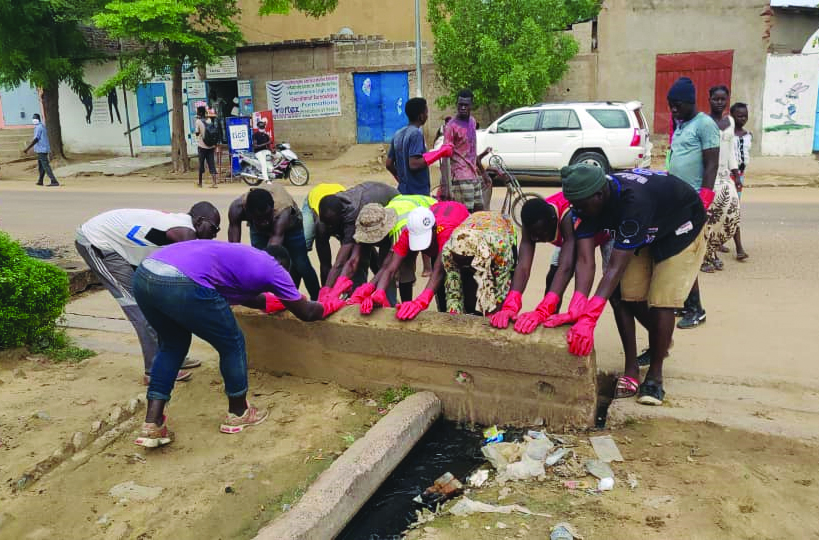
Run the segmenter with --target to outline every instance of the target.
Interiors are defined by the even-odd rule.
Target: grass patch
[[[76,346],[71,338],[61,329],[56,329],[40,337],[35,345],[31,347],[31,352],[44,355],[55,363],[77,363],[86,359],[96,356],[96,352],[92,350]]]
[[[415,393],[415,390],[405,384],[398,389],[388,388],[378,396],[377,400],[380,406],[384,408],[388,407],[389,405],[397,403],[403,400],[409,396]]]

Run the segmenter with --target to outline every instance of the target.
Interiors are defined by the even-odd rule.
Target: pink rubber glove
[[[324,310],[322,318],[325,319],[331,315],[339,310],[346,305],[346,301],[339,299],[332,299],[332,298],[320,302],[324,308]]]
[[[396,318],[404,321],[413,319],[422,311],[426,310],[429,306],[436,293],[430,289],[424,289],[420,295],[415,299],[411,301],[402,303],[397,306]]]
[[[352,280],[345,276],[339,276],[331,290],[331,298],[337,298],[347,292],[352,288],[353,284]]]
[[[330,287],[325,286],[320,289],[318,296],[318,301],[322,303],[330,298],[331,294],[332,291]]]
[[[366,283],[356,288],[356,289],[351,296],[347,301],[347,305],[361,304],[363,300],[371,295],[376,289],[374,285],[370,283]]]
[[[504,329],[508,327],[510,320],[515,320],[522,306],[522,294],[518,291],[511,290],[508,294],[500,310],[491,316],[490,321],[491,326],[501,329]]]
[[[377,289],[373,294],[362,301],[360,308],[360,313],[366,315],[371,313],[376,305],[383,307],[391,307],[390,303],[386,296],[386,292],[381,289]]]
[[[585,312],[580,316],[578,320],[569,330],[567,334],[567,341],[569,345],[569,352],[578,356],[586,356],[590,354],[594,347],[594,331],[597,323],[606,305],[607,301],[605,298],[594,296],[587,303]]]
[[[434,150],[423,154],[423,158],[428,166],[435,162],[444,157],[451,157],[453,153],[454,149],[453,144],[447,143],[441,146],[438,150]]]
[[[569,304],[568,312],[564,313],[556,314],[549,316],[543,324],[543,327],[552,328],[564,325],[564,324],[573,323],[577,321],[584,311],[588,300],[586,296],[578,292],[575,292]]]
[[[282,311],[286,309],[282,302],[272,293],[266,292],[262,294],[265,298],[265,305],[264,312],[268,314],[274,313]]]
[[[560,297],[555,292],[549,292],[538,305],[534,311],[524,313],[518,319],[514,327],[515,331],[524,334],[530,334],[539,326],[544,323],[555,311],[560,301]]]
[[[702,187],[699,192],[700,197],[704,208],[707,211],[710,207],[715,197],[714,191],[708,188]]]

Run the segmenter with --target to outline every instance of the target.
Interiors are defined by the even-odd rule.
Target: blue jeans
[[[177,374],[189,350],[193,333],[216,348],[220,356],[220,370],[224,381],[226,394],[230,397],[240,397],[246,394],[248,389],[245,340],[228,303],[216,290],[201,286],[183,275],[173,276],[158,275],[140,266],[134,274],[133,283],[133,293],[140,310],[158,335],[159,349],[154,359],[147,395],[147,399],[170,400]]]
[[[309,259],[303,226],[294,227],[285,233],[283,247],[287,250],[291,260],[290,274],[297,288],[303,278],[311,300],[317,300],[320,287],[319,279]],[[258,249],[264,250],[268,244],[270,235],[256,230],[252,224],[249,226],[250,232],[251,245]]]

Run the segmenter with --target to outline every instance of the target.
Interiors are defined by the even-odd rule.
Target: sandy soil
[[[586,540],[617,538],[693,539],[697,540],[819,538],[819,478],[815,467],[817,448],[786,439],[727,429],[710,423],[684,423],[672,420],[654,420],[649,422],[632,422],[611,432],[625,458],[625,463],[611,463],[616,477],[615,490],[601,494],[591,494],[581,490],[570,491],[563,486],[564,480],[585,478],[579,475],[560,477],[548,471],[546,481],[506,483],[509,495],[499,500],[500,486],[473,489],[468,495],[471,499],[493,504],[521,504],[533,512],[547,514],[552,517],[492,514],[475,514],[465,517],[452,516],[445,511],[431,523],[425,523],[408,536],[408,540],[470,540],[475,539],[548,538],[551,527],[560,522],[570,522]],[[582,462],[595,456],[585,436],[578,438],[576,466],[582,471]],[[639,485],[632,491],[626,482],[629,474],[636,476]],[[589,475],[586,480],[597,481]]]
[[[85,345],[97,343],[100,355],[77,365],[59,365],[6,353],[0,360],[0,479],[0,539],[174,538],[251,538],[257,530],[298,497],[310,481],[347,447],[351,437],[359,438],[378,416],[374,408],[365,406],[362,398],[336,386],[287,377],[278,378],[250,370],[251,402],[271,409],[271,416],[266,423],[233,437],[219,433],[218,426],[226,406],[215,351],[198,341],[191,353],[204,360],[191,382],[178,384],[167,413],[177,438],[171,445],[152,451],[134,445],[132,439],[145,414],[143,403],[131,419],[122,420],[128,399],[145,395],[140,380],[141,362],[133,335],[89,331],[71,331]],[[75,432],[82,432],[93,441],[92,423],[107,420],[117,406],[123,409],[118,425],[121,433],[104,446],[105,436],[75,454],[70,447]],[[63,447],[63,463],[20,491],[15,490],[22,475]],[[140,502],[137,496],[110,496],[109,489],[128,480],[147,488],[162,488],[161,495]],[[107,352],[119,348],[127,352]]]

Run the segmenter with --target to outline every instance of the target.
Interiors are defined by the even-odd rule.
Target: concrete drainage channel
[[[544,330],[528,336],[491,329],[483,318],[423,312],[412,326],[397,321],[392,310],[382,309],[368,317],[361,317],[353,306],[319,325],[303,323],[286,314],[271,317],[237,309],[237,319],[244,330],[249,357],[263,360],[252,367],[267,372],[335,382],[351,390],[378,392],[403,383],[419,391],[400,403],[348,449],[331,467],[321,474],[295,506],[258,532],[257,539],[320,539],[399,538],[413,513],[412,498],[441,474],[448,471],[461,478],[484,460],[480,453],[480,433],[456,429],[454,423],[531,425],[544,424],[553,432],[604,425],[607,403],[597,400],[598,378],[594,355],[580,359],[567,353],[563,329]],[[436,466],[418,472],[416,458],[424,459],[425,453],[438,454]],[[424,434],[442,414],[450,424],[437,424],[426,438]],[[406,463],[401,463],[423,437],[422,443]],[[599,382],[607,387],[606,376]]]

